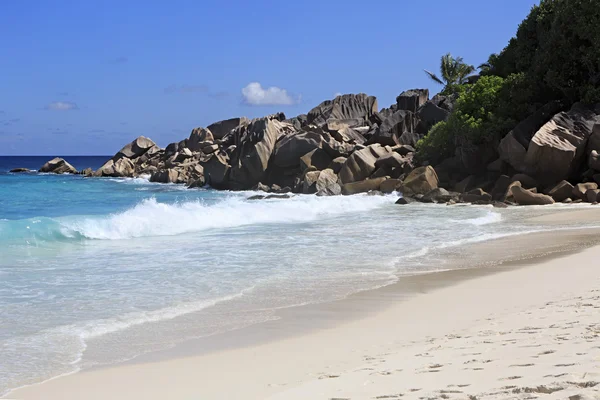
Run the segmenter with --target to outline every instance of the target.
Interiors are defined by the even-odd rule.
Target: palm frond
[[[435,74],[434,73],[427,70],[424,70],[424,71],[430,78],[431,79],[437,83],[444,85],[444,82]]]

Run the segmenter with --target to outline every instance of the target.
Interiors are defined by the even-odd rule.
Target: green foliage
[[[560,100],[567,105],[579,101],[590,103],[600,102],[600,7],[597,0],[541,0],[539,6],[534,6],[525,20],[521,23],[515,36],[499,54],[492,54],[487,61],[479,66],[481,78],[475,85],[465,85],[466,75],[461,81],[454,72],[451,79],[446,79],[446,72],[442,72],[442,79],[428,72],[432,79],[446,84],[442,94],[458,93],[459,97],[448,120],[433,127],[430,131],[417,145],[417,158],[434,164],[455,154],[457,150],[476,149],[480,145],[499,140],[520,122],[550,101]],[[452,72],[450,55],[445,55],[441,64],[441,70]]]
[[[462,57],[458,57],[454,58],[450,53],[448,53],[441,57],[440,66],[440,78],[435,73],[425,70],[426,74],[434,81],[445,86],[443,91],[447,91],[453,87],[466,83],[467,79],[475,70],[473,66],[465,63]]]
[[[423,161],[427,160],[432,164],[436,164],[444,159],[454,155],[455,147],[454,143],[455,139],[455,131],[449,126],[447,122],[439,122],[431,128],[427,135],[418,141],[416,151],[417,149],[416,156],[418,161]]]
[[[538,6],[534,6],[529,14],[519,27],[516,35],[499,55],[488,61],[491,65],[490,72],[503,78],[515,73],[523,73],[536,89],[532,93],[531,102],[545,103],[551,100],[562,99],[572,102],[583,100],[589,102],[600,102],[600,94],[598,88],[600,84],[600,8],[597,0],[542,0]]]
[[[506,79],[495,76],[483,76],[475,84],[466,86],[460,95],[448,120],[435,125],[424,138],[417,143],[417,156],[419,160],[428,160],[434,164],[439,162],[445,158],[453,156],[458,147],[483,144],[500,138],[513,128],[519,120],[514,117],[515,112],[513,108],[523,101],[517,98],[521,88],[523,77],[519,75],[513,75]],[[523,119],[528,115],[527,111],[522,111]]]

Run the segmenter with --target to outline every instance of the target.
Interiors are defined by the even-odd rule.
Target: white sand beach
[[[522,236],[488,242],[472,250],[483,257],[529,247],[540,249],[533,259],[506,263],[500,266],[444,272],[401,279],[399,284],[359,294],[338,302],[286,311],[281,319],[226,335],[183,345],[161,354],[142,358],[122,365],[77,373],[14,391],[7,398],[16,399],[343,399],[599,399],[600,393],[600,246],[590,246],[597,242],[598,229]],[[572,218],[590,218],[595,210],[573,212]],[[558,250],[566,252],[542,256]]]

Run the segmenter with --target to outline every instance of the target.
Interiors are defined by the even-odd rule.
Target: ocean
[[[90,367],[114,364],[153,351],[165,349],[186,340],[212,335],[271,320],[277,309],[344,298],[350,294],[391,284],[406,275],[447,269],[446,256],[453,251],[460,255],[460,245],[521,233],[550,229],[527,221],[528,217],[571,207],[561,206],[496,209],[486,206],[394,205],[400,194],[381,196],[365,195],[326,197],[299,194],[289,199],[247,200],[254,193],[188,189],[180,185],[151,183],[145,178],[85,178],[80,176],[30,173],[12,174],[7,171],[17,167],[38,168],[51,157],[0,157],[0,393]],[[78,169],[99,167],[108,157],[65,157]]]

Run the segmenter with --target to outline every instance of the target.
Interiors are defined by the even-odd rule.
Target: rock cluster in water
[[[577,103],[569,111],[563,111],[559,102],[550,103],[522,122],[491,149],[497,160],[485,165],[462,160],[460,153],[432,167],[424,159],[419,165],[413,160],[416,144],[436,123],[447,120],[456,97],[436,95],[431,100],[427,89],[408,90],[398,96],[396,104],[379,110],[376,98],[365,94],[347,94],[325,101],[305,114],[288,119],[281,113],[251,120],[242,117],[217,122],[205,128],[194,128],[188,138],[161,148],[148,138],[141,136],[128,144],[96,171],[86,170],[83,174],[101,177],[133,177],[147,174],[153,182],[186,184],[190,187],[210,186],[215,189],[238,190],[260,190],[273,193],[302,193],[323,196],[372,192],[401,192],[405,198],[400,203],[415,201],[452,204],[460,202],[501,206],[508,204],[534,205],[558,202],[600,202],[600,106],[587,106]],[[78,173],[66,160],[56,158],[46,163],[40,172]]]

